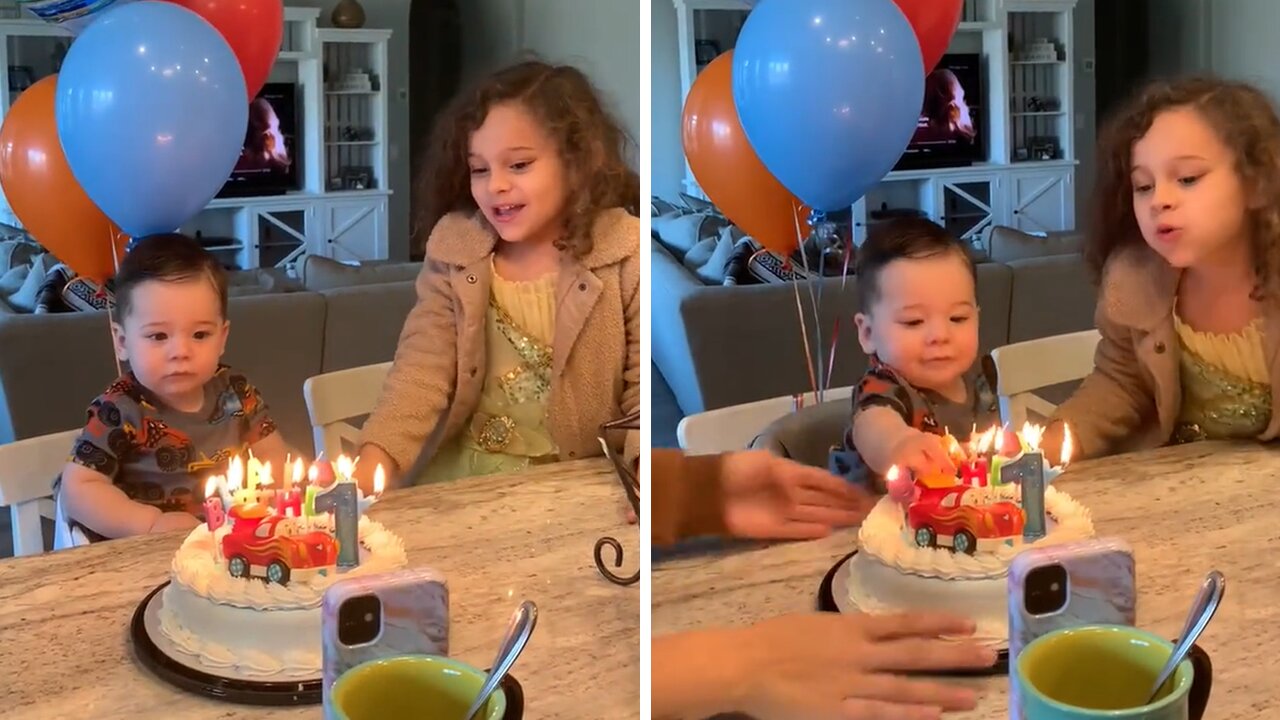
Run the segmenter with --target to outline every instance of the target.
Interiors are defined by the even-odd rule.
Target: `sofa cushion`
[[[351,265],[316,255],[307,255],[298,263],[299,273],[302,283],[307,289],[319,292],[336,288],[401,282],[415,280],[422,269],[422,262],[374,261]]]
[[[716,214],[681,212],[652,217],[652,231],[657,239],[678,259],[683,260],[688,253],[702,241],[718,239],[722,229],[730,225],[729,221],[722,216]]]
[[[1030,258],[1069,254],[1079,254],[1083,251],[1084,235],[1078,232],[1028,233],[1004,226],[994,226],[988,236],[988,256],[991,261],[1003,263]]]
[[[1094,315],[1097,298],[1097,290],[1083,257],[1077,255],[1058,255],[1010,262],[1008,266],[1012,274],[1008,339],[1010,343],[1090,329],[1095,326]]]
[[[263,294],[283,292],[297,292],[305,289],[301,282],[288,276],[285,271],[274,268],[254,268],[252,269],[234,271],[227,273],[229,297],[240,297]]]
[[[416,302],[416,293],[413,281],[333,289],[322,292],[327,307],[322,365],[325,372],[385,362],[393,359],[403,325],[408,314]]]

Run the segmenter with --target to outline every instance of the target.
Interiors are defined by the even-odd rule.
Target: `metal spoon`
[[[1225,578],[1218,570],[1212,570],[1207,575],[1196,596],[1173,653],[1160,672],[1147,699],[1148,704],[1154,701],[1156,696],[1188,653],[1191,647],[1213,617],[1225,591]]]
[[[536,625],[537,619],[537,606],[531,601],[526,600],[522,602],[512,615],[498,652],[484,684],[462,720],[472,720],[485,704],[489,697],[507,674],[527,643]]]

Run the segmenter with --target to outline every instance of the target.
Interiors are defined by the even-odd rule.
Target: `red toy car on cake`
[[[282,521],[288,525],[292,520],[276,514],[269,514],[264,505],[248,505],[232,507],[233,529],[222,538],[222,554],[227,560],[228,574],[238,578],[258,576],[281,585],[287,585],[294,571],[324,568],[336,565],[337,545],[333,537],[325,532],[315,531],[295,536],[279,533]]]
[[[944,488],[921,486],[917,499],[907,509],[907,523],[919,547],[947,547],[956,552],[973,555],[982,540],[999,540],[1022,535],[1025,518],[1023,511],[1015,502],[1006,501],[984,504],[965,504],[965,495],[973,489],[962,484]]]

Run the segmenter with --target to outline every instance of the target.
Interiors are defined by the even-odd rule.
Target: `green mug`
[[[1207,656],[1195,646],[1152,702],[1147,701],[1151,687],[1174,648],[1172,643],[1151,633],[1132,627],[1116,625],[1088,625],[1058,630],[1031,641],[1019,654],[1012,672],[1023,720],[1197,720],[1203,715],[1211,683],[1212,668]]]
[[[338,720],[391,720],[431,718],[462,718],[483,685],[487,673],[452,658],[423,655],[402,655],[368,661],[350,669],[338,677],[331,690],[329,716]],[[500,686],[489,698],[477,717],[483,720],[502,720],[506,713],[507,700]]]

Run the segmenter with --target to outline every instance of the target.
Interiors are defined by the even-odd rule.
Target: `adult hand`
[[[918,476],[939,473],[951,475],[955,473],[956,469],[940,436],[909,428],[895,444],[890,454],[893,463],[901,470],[910,470]]]
[[[730,535],[743,538],[764,539],[812,539],[827,536],[833,528],[849,526],[860,522],[876,501],[862,489],[822,469],[804,465],[762,450],[729,453],[723,460],[722,487],[725,525]]]
[[[734,668],[741,683],[741,710],[760,720],[801,718],[853,720],[934,720],[946,712],[973,709],[977,699],[973,690],[952,684],[903,676],[909,672],[988,668],[995,664],[996,651],[969,641],[941,638],[970,635],[975,627],[969,619],[937,614],[868,615],[864,614],[812,613],[778,617],[743,629],[730,631],[732,647],[742,663]]]

